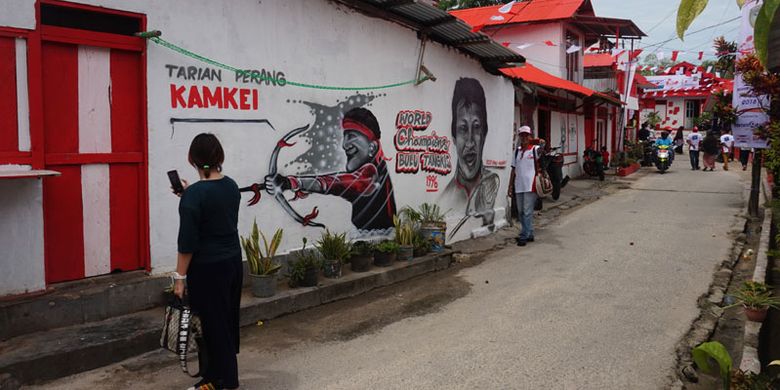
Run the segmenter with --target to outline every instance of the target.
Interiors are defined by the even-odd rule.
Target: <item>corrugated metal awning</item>
[[[472,32],[471,26],[446,12],[424,1],[418,0],[339,0],[339,1],[368,15],[396,22],[412,29],[432,40],[457,49],[473,57],[477,58],[488,71],[495,74],[500,74],[498,69],[524,63],[526,58],[494,41],[488,36],[479,32]]]

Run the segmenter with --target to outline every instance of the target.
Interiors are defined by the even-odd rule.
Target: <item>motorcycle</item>
[[[569,176],[563,177],[562,169],[564,164],[564,155],[559,151],[560,147],[550,148],[548,152],[543,154],[540,158],[540,167],[548,172],[550,178],[553,186],[553,190],[551,196],[553,200],[557,200],[559,198],[561,190],[569,182]]]
[[[671,153],[673,153],[673,149],[669,146],[665,145],[661,145],[655,149],[655,153],[654,164],[661,174],[665,173],[665,171],[669,169],[672,162],[672,158]]]
[[[601,182],[605,180],[603,165],[603,159],[601,153],[589,147],[584,151],[583,156],[584,160],[583,165],[583,169],[589,176],[598,177]]]
[[[641,166],[648,167],[653,165],[654,158],[654,154],[653,143],[647,140],[641,140],[640,144],[642,148],[642,153]]]

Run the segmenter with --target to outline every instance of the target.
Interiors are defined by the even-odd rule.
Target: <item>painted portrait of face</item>
[[[461,78],[456,82],[453,94],[452,113],[452,134],[458,158],[457,165],[457,178],[462,183],[468,183],[478,180],[483,166],[482,158],[485,139],[488,130],[484,90],[477,80],[469,78]]]
[[[377,146],[375,142],[371,141],[363,134],[357,131],[347,130],[344,133],[342,146],[347,156],[346,169],[349,172],[355,171],[363,165],[371,161],[376,152]]]

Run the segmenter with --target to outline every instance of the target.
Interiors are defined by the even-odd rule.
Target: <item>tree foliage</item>
[[[721,73],[721,77],[731,79],[735,78],[734,77],[735,54],[738,49],[737,43],[732,41],[727,41],[724,36],[720,36],[713,41],[713,47],[716,52],[717,60],[714,67],[715,70]]]

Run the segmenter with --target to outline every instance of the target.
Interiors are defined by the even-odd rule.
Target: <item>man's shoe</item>
[[[526,246],[527,242],[526,240],[519,240],[518,238],[517,242],[517,246],[524,247],[522,246]]]
[[[531,237],[526,240],[528,242],[534,242],[535,238],[534,240],[534,237]]]

